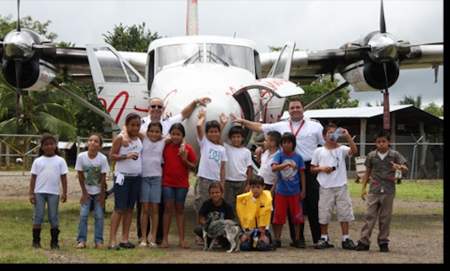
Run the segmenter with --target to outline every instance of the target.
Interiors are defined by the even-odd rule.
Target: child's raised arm
[[[197,117],[198,115],[199,121],[197,122],[196,129],[197,127],[198,138],[200,141],[202,140],[204,135],[204,131],[202,129],[202,125],[206,117],[206,112],[202,107],[198,112]]]
[[[224,144],[224,143],[221,138],[222,138],[223,131],[228,121],[228,117],[222,112],[219,116],[220,116],[221,122],[220,129],[220,133],[218,143],[219,144],[223,146]]]

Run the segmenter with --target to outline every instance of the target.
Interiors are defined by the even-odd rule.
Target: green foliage
[[[109,44],[119,51],[145,52],[146,52],[151,41],[156,39],[161,38],[156,31],[153,35],[150,30],[145,31],[145,22],[143,22],[142,25],[122,26],[122,22],[119,26],[115,26],[113,32],[108,31],[108,35],[103,34],[105,42]]]
[[[414,96],[407,96],[405,95],[403,100],[402,100],[398,103],[401,105],[407,105],[411,104],[420,109],[422,106],[422,96],[420,95],[419,94],[415,100]]]
[[[305,106],[309,104],[321,96],[336,88],[339,84],[339,79],[335,79],[332,81],[331,75],[324,75],[326,76],[321,76],[309,86],[302,86],[305,92],[305,93],[299,96],[303,101]],[[357,99],[350,101],[350,88],[344,88],[315,106],[309,109],[319,109],[342,108],[347,108],[358,107],[359,100]]]
[[[32,16],[25,16],[20,19],[20,27],[32,30],[46,37],[47,39],[52,40],[56,39],[58,36],[57,34],[52,32],[48,32],[48,27],[52,21],[48,20],[44,23],[37,21],[33,21]],[[12,21],[12,16],[11,14],[3,18],[0,14],[0,40],[3,40],[6,35],[17,27],[17,21]]]
[[[423,110],[429,113],[439,117],[443,117],[444,115],[444,105],[439,106],[433,102],[431,102],[431,103],[426,106],[425,106]]]
[[[46,91],[39,92],[37,91],[22,91],[19,102],[19,118],[18,127],[16,127],[16,91],[4,82],[3,76],[0,76],[0,103],[1,107],[0,114],[0,133],[5,134],[30,134],[34,135],[48,132],[59,136],[61,140],[75,139],[77,135],[77,130],[75,126],[75,119],[71,111],[67,108],[64,105],[68,97],[57,90],[53,88],[48,87]]]

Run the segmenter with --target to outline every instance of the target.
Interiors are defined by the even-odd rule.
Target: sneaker
[[[294,241],[294,247],[299,248],[306,248],[306,246],[304,240],[300,239],[296,239],[298,240]]]
[[[273,242],[273,246],[277,248],[281,247],[281,240],[279,240],[275,238],[274,238],[272,242]]]
[[[116,251],[120,250],[119,246],[116,244],[111,244],[113,245],[108,245],[108,249],[111,250],[118,250]]]
[[[321,239],[315,244],[314,248],[317,249],[321,249],[330,248],[334,247],[334,243],[333,245],[330,241],[326,241],[323,239]]]
[[[388,243],[384,243],[379,245],[380,251],[381,252],[389,252]]]
[[[363,244],[361,241],[358,241],[358,243],[355,249],[357,251],[368,251],[370,246],[368,245]]]
[[[352,240],[351,239],[347,239],[344,241],[342,241],[342,249],[353,250],[355,250],[356,246]]]

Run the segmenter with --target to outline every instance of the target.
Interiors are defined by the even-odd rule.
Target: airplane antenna
[[[194,35],[198,35],[198,5],[197,0],[188,0],[187,3],[187,7],[186,28],[186,35],[189,36]]]

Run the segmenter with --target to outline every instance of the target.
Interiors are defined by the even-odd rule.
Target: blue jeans
[[[127,176],[125,177],[123,185],[118,185],[120,184],[115,183],[116,177],[114,177],[114,185],[113,187],[115,196],[114,197],[114,210],[121,210],[123,211],[127,209],[134,209],[135,203],[140,193],[142,180],[141,175],[135,176]]]
[[[94,220],[95,218],[94,225],[94,242],[95,244],[99,243],[103,243],[103,237],[104,215],[104,211],[100,204],[98,200],[99,194],[95,195],[90,195],[92,198],[92,200],[88,198],[86,202],[83,204],[81,206],[79,221],[78,226],[78,233],[77,242],[86,242],[87,238],[88,224],[88,219],[90,211],[91,201],[95,202],[94,203]]]
[[[44,221],[45,209],[45,205],[47,202],[48,210],[48,220],[51,226],[59,226],[58,209],[59,205],[60,195],[51,194],[45,193],[35,193],[35,200],[34,209],[33,224],[37,225],[41,225]]]
[[[269,245],[267,245],[263,242],[259,240],[257,248],[254,248],[253,245],[253,241],[252,237],[244,242],[240,244],[240,250],[243,251],[250,251],[254,250],[259,251],[267,251],[271,250],[270,245],[270,243],[272,240],[270,236],[270,234],[268,230],[267,231],[266,229],[265,234],[269,239]],[[258,233],[259,236],[262,233]]]

